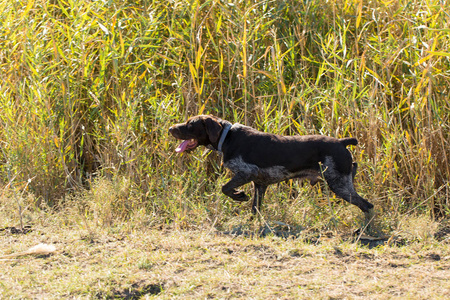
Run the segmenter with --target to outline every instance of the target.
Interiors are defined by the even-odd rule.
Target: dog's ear
[[[207,118],[205,121],[206,131],[210,141],[213,143],[214,143],[218,142],[220,135],[220,133],[222,129],[222,125],[216,120],[212,118]]]

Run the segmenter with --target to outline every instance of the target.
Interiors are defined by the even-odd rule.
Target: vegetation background
[[[102,225],[138,218],[146,224],[221,222],[235,215],[235,205],[219,192],[224,181],[219,156],[198,151],[189,156],[175,154],[176,141],[168,135],[168,126],[195,114],[208,113],[278,134],[323,134],[338,137],[355,136],[361,144],[351,150],[359,164],[358,190],[375,205],[379,214],[388,223],[404,213],[424,213],[441,218],[449,215],[449,165],[450,9],[448,1],[362,1],[234,0],[228,1],[146,0],[142,1],[0,0],[0,181],[3,187],[3,202],[11,204],[12,217],[17,218],[18,207],[25,218],[28,210],[60,208],[69,203],[74,204],[86,218]],[[328,213],[329,193],[291,182],[273,188],[266,198],[266,213],[275,219],[307,224]]]

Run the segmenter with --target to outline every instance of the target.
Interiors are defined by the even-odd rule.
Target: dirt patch
[[[32,232],[32,227],[29,225],[27,225],[22,228],[14,227],[8,227],[0,228],[0,232],[3,231],[12,234],[26,234]]]
[[[118,299],[133,300],[137,300],[146,295],[156,295],[160,294],[163,290],[163,284],[154,284],[136,283],[127,288],[120,290],[114,290],[114,293],[111,295],[103,295],[101,294],[97,295],[98,299]]]
[[[450,225],[442,225],[434,235],[435,239],[439,241],[443,241],[450,242]]]

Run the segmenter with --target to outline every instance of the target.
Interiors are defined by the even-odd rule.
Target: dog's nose
[[[169,133],[173,133],[172,132],[174,128],[172,125],[169,129]]]

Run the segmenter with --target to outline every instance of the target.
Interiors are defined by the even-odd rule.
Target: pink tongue
[[[180,153],[186,150],[187,147],[191,141],[190,140],[186,140],[184,141],[177,147],[175,151],[178,153]]]

